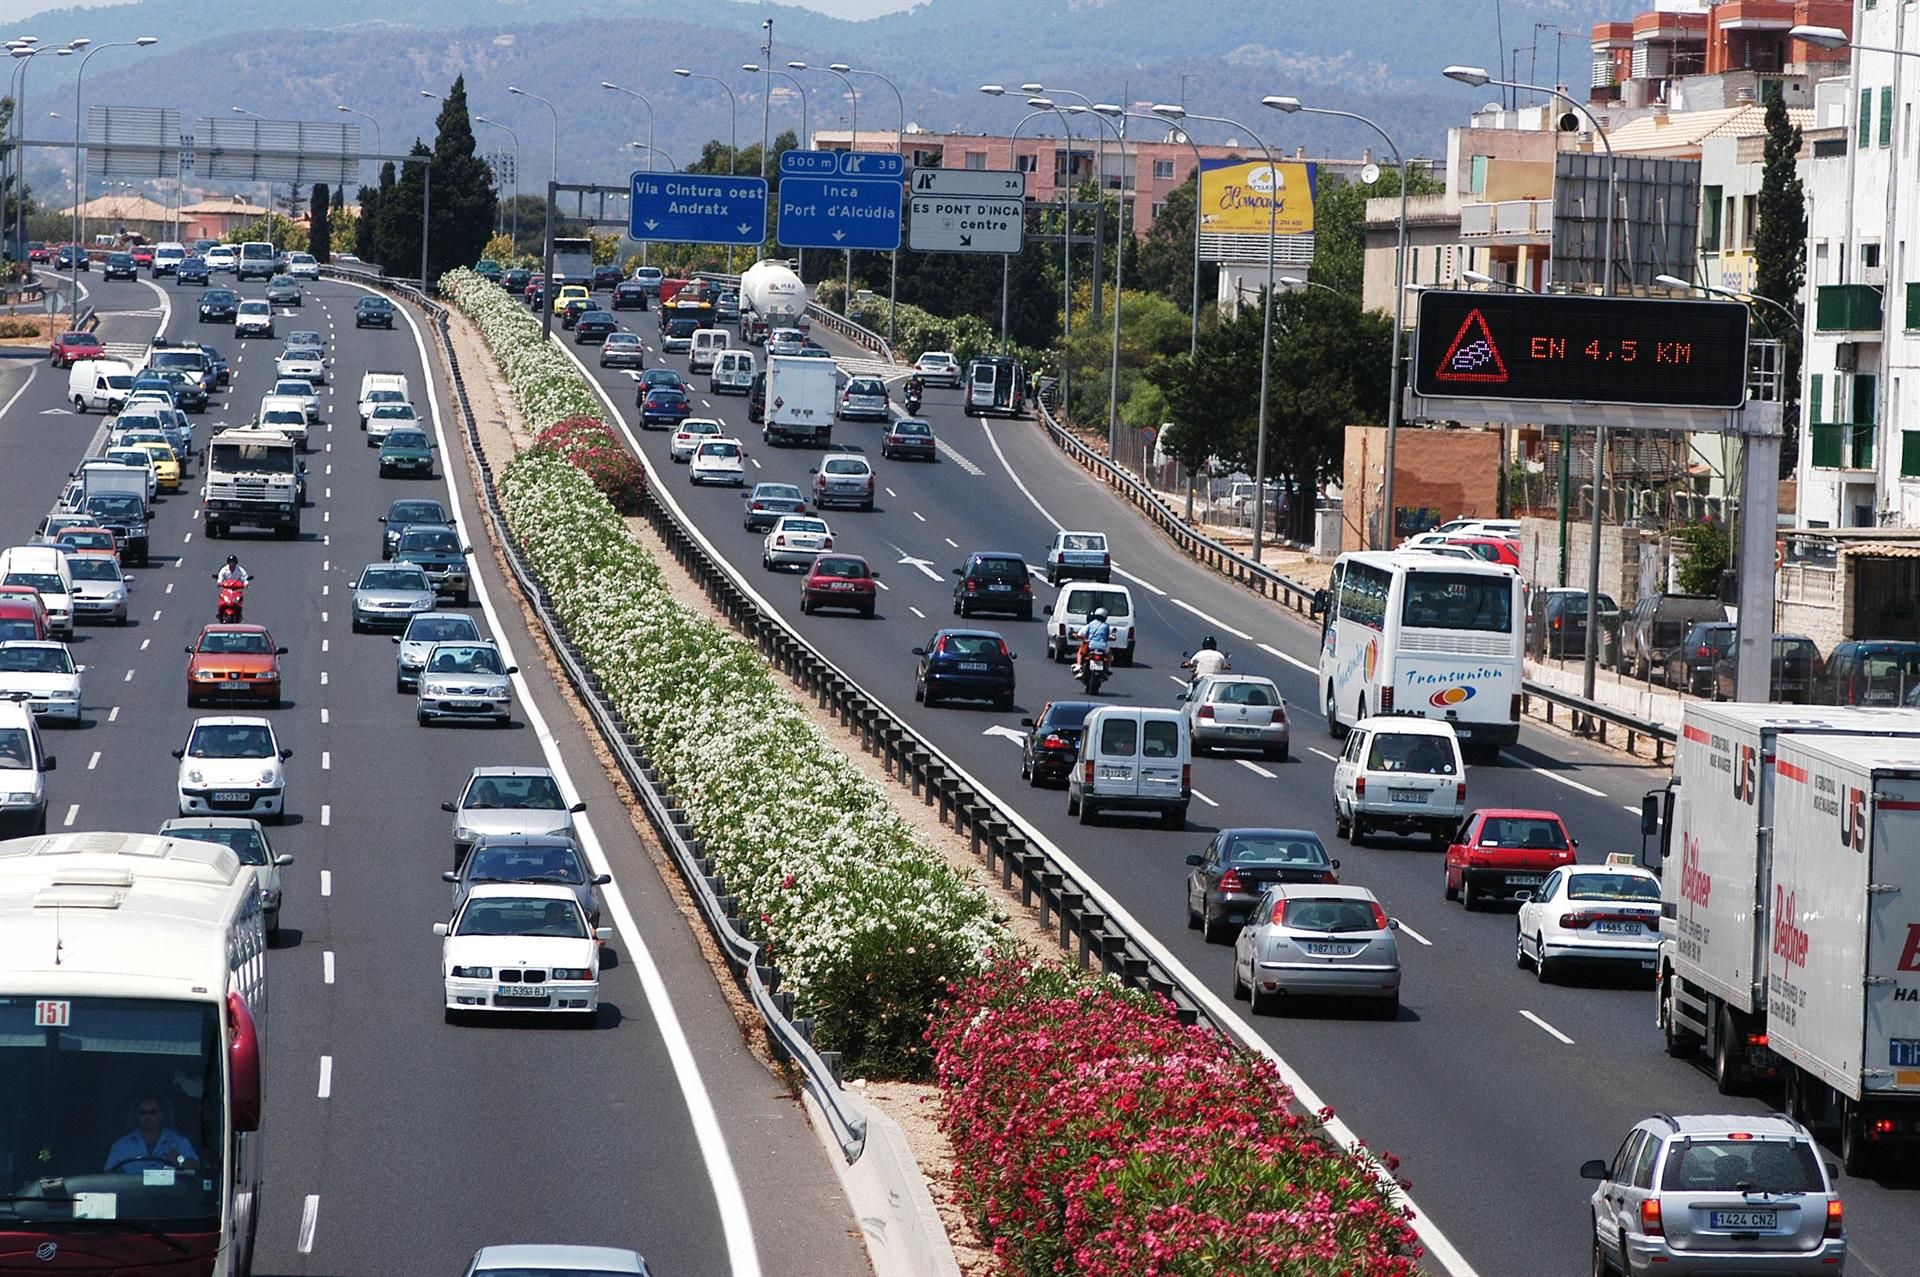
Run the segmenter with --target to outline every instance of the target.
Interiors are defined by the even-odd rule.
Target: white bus
[[[1346,552],[1336,561],[1329,589],[1316,594],[1313,607],[1324,627],[1318,675],[1329,728],[1336,734],[1371,714],[1404,713],[1451,721],[1463,745],[1487,752],[1517,742],[1524,666],[1525,584],[1511,566],[1404,552]]]
[[[259,1134],[266,1024],[265,934],[257,873],[218,844],[124,833],[68,833],[0,842],[0,1107],[0,1255],[27,1256],[117,1273],[244,1277],[250,1266],[261,1168]]]

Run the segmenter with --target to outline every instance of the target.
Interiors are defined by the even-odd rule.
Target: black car
[[[481,834],[457,870],[443,871],[442,880],[452,884],[455,913],[473,886],[488,883],[532,883],[569,886],[592,925],[598,925],[602,913],[594,887],[611,883],[611,875],[593,874],[576,842],[567,834]]]
[[[471,602],[471,584],[467,557],[472,549],[460,541],[457,530],[451,526],[417,522],[408,526],[400,538],[391,557],[396,561],[411,563],[422,568],[437,595],[451,598],[463,607]]]
[[[1733,647],[1738,627],[1726,622],[1699,622],[1690,627],[1678,648],[1668,659],[1665,670],[1665,680],[1668,686],[1697,695],[1714,695],[1717,700],[1715,666]]]
[[[392,329],[394,325],[394,310],[391,302],[382,296],[362,297],[356,304],[354,316],[355,328],[372,327]]]
[[[591,309],[582,313],[574,323],[576,344],[582,345],[602,342],[617,329],[617,321],[611,313],[603,310]]]
[[[1584,658],[1586,639],[1586,589],[1574,587],[1549,587],[1534,591],[1530,603],[1529,652],[1537,658]],[[1602,633],[1602,652],[1618,638],[1620,615],[1618,606],[1612,597],[1603,593],[1598,599]]]
[[[1767,699],[1774,703],[1811,704],[1821,674],[1821,658],[1817,647],[1809,637],[1775,634],[1772,645],[1770,685]],[[1736,695],[1737,650],[1730,646],[1717,662],[1714,671],[1715,699],[1730,700]],[[1756,699],[1749,694],[1744,699]]]
[[[154,516],[141,494],[115,493],[98,493],[85,499],[81,511],[95,524],[112,532],[120,549],[123,565],[131,567],[149,566],[149,522]]]
[[[794,484],[770,483],[757,483],[744,497],[747,503],[744,525],[748,531],[768,532],[783,515],[807,513],[804,492]]]
[[[163,367],[154,369],[147,375],[156,376],[168,383],[173,392],[177,406],[187,412],[204,412],[209,404],[209,394],[204,378],[176,368]]]
[[[953,613],[964,618],[983,612],[1013,615],[1024,622],[1032,620],[1034,602],[1029,572],[1021,556],[1004,552],[976,552],[971,554],[965,567],[952,569],[958,579],[953,591]]]
[[[224,289],[208,289],[200,298],[198,308],[199,322],[222,322],[231,324],[235,318],[239,299],[233,291]]]
[[[1906,704],[1913,691],[1920,688],[1920,642],[1892,640],[1853,640],[1839,643],[1828,656],[1816,686],[1815,703],[1837,705],[1896,706]]]
[[[599,291],[613,288],[622,281],[622,273],[618,266],[607,264],[593,267],[589,286],[592,291]]]
[[[131,254],[122,252],[109,253],[103,262],[102,280],[110,281],[118,279],[131,281],[138,279],[138,269]]]
[[[60,248],[55,255],[53,264],[56,271],[71,271],[76,268],[84,273],[91,270],[89,257],[85,250],[73,245],[65,245]]]
[[[589,311],[596,308],[596,303],[587,298],[574,297],[566,301],[561,308],[560,314],[563,329],[571,330],[575,328],[580,317]]]
[[[391,559],[402,536],[409,527],[417,524],[450,525],[451,521],[445,508],[440,501],[429,499],[403,499],[393,502],[387,515],[379,517],[379,522],[384,525],[382,544],[382,559]]]
[[[644,311],[648,309],[648,292],[644,285],[632,280],[623,280],[613,286],[611,306],[613,310],[636,309]]]
[[[1187,926],[1202,931],[1207,942],[1222,943],[1250,921],[1252,911],[1269,886],[1276,883],[1335,884],[1340,861],[1331,858],[1316,834],[1303,829],[1238,828],[1221,830],[1201,853],[1186,856],[1186,864],[1192,867],[1186,883]]]
[[[199,344],[198,348],[202,350],[206,355],[214,375],[214,387],[228,386],[231,379],[231,369],[224,357],[210,346]]]
[[[1002,636],[992,631],[965,629],[943,629],[935,632],[925,645],[911,650],[918,659],[914,698],[930,707],[943,700],[966,699],[991,701],[996,709],[1004,711],[1014,708],[1015,688],[1014,657]]]
[[[513,297],[522,294],[532,277],[532,269],[524,267],[507,268],[496,282]]]
[[[177,284],[192,284],[204,286],[211,282],[211,269],[203,258],[196,256],[188,256],[180,260],[174,271]]]
[[[1021,726],[1027,730],[1022,742],[1021,775],[1033,787],[1054,783],[1065,784],[1078,752],[1086,718],[1101,703],[1089,701],[1054,701],[1046,704],[1036,718],[1021,719]]]
[[[1623,623],[1617,655],[1617,667],[1642,681],[1650,681],[1654,668],[1662,669],[1693,623],[1703,621],[1721,621],[1726,619],[1725,606],[1714,596],[1674,593],[1664,593],[1641,598]]]

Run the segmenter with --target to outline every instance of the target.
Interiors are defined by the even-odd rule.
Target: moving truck
[[[830,444],[837,392],[838,367],[833,360],[778,355],[769,359],[763,414],[763,440],[768,443],[812,442],[824,447]]]

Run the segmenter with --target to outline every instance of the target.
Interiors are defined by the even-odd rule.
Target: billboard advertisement
[[[1266,160],[1210,159],[1202,161],[1200,208],[1202,233],[1263,235],[1268,232],[1270,215],[1276,235],[1305,235],[1314,231],[1314,204],[1317,176],[1315,164],[1304,162],[1282,162],[1270,166]]]

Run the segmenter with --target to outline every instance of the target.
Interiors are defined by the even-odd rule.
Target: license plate
[[[240,680],[228,680],[222,682],[220,685],[223,690],[244,690],[246,686],[245,682]]]
[[[838,581],[828,583],[827,588],[833,591],[848,591],[854,588],[851,582]]]
[[[1131,778],[1131,769],[1125,766],[1103,764],[1100,768],[1099,774],[1101,779],[1126,780]]]
[[[1426,791],[1410,790],[1389,790],[1391,801],[1395,803],[1426,804],[1430,797]]]
[[[458,710],[477,711],[488,708],[486,702],[471,700],[454,700],[447,703],[450,708]]]
[[[545,985],[526,985],[505,985],[497,986],[496,997],[505,998],[544,998],[548,996],[548,991]]]
[[[957,666],[960,670],[968,672],[985,672],[990,668],[989,664],[982,662],[962,662]]]
[[[213,802],[228,804],[250,803],[252,799],[251,793],[244,791],[215,791],[211,796]]]
[[[1351,946],[1337,943],[1317,943],[1309,942],[1303,946],[1309,955],[1320,956],[1346,956],[1353,951]]]
[[[1256,735],[1259,729],[1255,727],[1245,726],[1230,726],[1226,729],[1232,733],[1242,735]]]
[[[1768,1210],[1748,1210],[1744,1211],[1709,1211],[1710,1228],[1718,1230],[1747,1231],[1770,1231],[1776,1228],[1777,1212]]]
[[[1012,588],[1010,584],[994,582],[995,583],[989,583],[988,588],[990,592],[1009,592]]]
[[[1634,935],[1640,932],[1640,924],[1627,922],[1599,922],[1596,928],[1599,933],[1617,935]]]
[[[1543,880],[1542,875],[1519,874],[1521,875],[1510,874],[1505,876],[1505,885],[1519,887],[1538,886]]]

